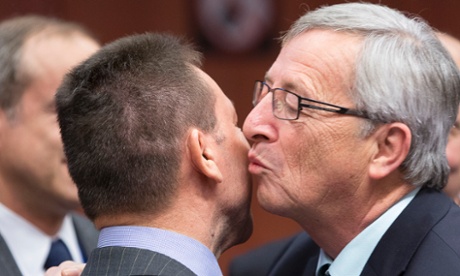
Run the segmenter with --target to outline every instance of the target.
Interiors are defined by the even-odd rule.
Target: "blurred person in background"
[[[456,204],[460,205],[460,112],[459,112],[454,126],[450,132],[446,150],[447,159],[450,167],[450,173],[448,182],[444,190],[456,203]],[[451,55],[454,60],[460,69],[460,40],[448,34],[444,33],[436,33],[441,42]]]
[[[98,50],[99,44],[87,30],[78,24],[40,16],[30,15],[9,19],[0,23],[0,193],[0,274],[12,276],[35,276],[44,274],[45,269],[65,259],[71,259],[77,262],[85,261],[91,250],[96,246],[98,233],[90,221],[72,212],[79,207],[77,189],[69,174],[58,127],[54,95],[65,74],[74,66]]]

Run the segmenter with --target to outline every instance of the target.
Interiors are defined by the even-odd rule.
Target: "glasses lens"
[[[276,117],[280,119],[293,120],[298,119],[299,105],[300,98],[294,94],[286,91],[282,89],[275,89],[273,92],[273,112]]]
[[[268,88],[260,81],[256,81],[254,86],[253,99],[252,104],[253,102],[253,106],[256,106],[267,92],[264,93],[263,90],[267,90],[268,92]]]

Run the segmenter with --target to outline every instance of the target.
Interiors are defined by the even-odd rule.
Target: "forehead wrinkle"
[[[276,87],[271,88],[282,88],[298,94],[300,96],[318,100],[318,92],[323,91],[323,83],[320,79],[327,79],[327,74],[324,74],[309,62],[305,62],[305,56],[310,55],[314,56],[313,54],[304,52],[299,53],[304,57],[300,59],[296,51],[289,51],[287,54],[283,53],[288,59],[289,65],[287,66],[283,64],[277,64],[278,68],[279,66],[277,79],[272,82],[276,83]],[[290,70],[282,70],[287,68]],[[267,79],[272,80],[268,76]]]
[[[299,45],[304,44],[305,36],[293,40],[285,46],[289,49],[286,56],[290,63],[294,64],[291,70],[301,80],[296,80],[293,84],[291,89],[298,91],[298,93],[310,98],[325,101],[331,101],[339,95],[333,92],[343,91],[347,94],[352,81],[353,70],[359,48],[359,44],[355,44],[362,38],[346,34],[345,40],[335,36],[341,34],[329,32],[330,36],[322,42],[325,36],[320,35],[314,36],[315,40],[319,40],[318,45],[331,44],[339,40],[342,47],[334,47],[331,51],[327,51],[324,47],[314,46],[306,50]],[[302,87],[298,85],[303,83]],[[308,36],[308,33],[303,34]]]

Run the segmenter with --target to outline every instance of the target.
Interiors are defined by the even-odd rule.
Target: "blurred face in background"
[[[460,112],[457,117],[455,125],[450,132],[447,146],[446,153],[448,161],[450,168],[450,173],[448,183],[444,190],[456,203],[460,205]]]
[[[78,33],[66,35],[50,34],[45,32],[30,37],[24,44],[20,64],[20,72],[24,75],[29,77],[30,82],[18,104],[15,108],[13,116],[9,118],[3,113],[1,117],[1,133],[0,142],[1,146],[0,167],[4,185],[8,185],[8,191],[4,193],[3,201],[8,200],[8,194],[16,194],[11,198],[20,199],[27,206],[36,206],[40,209],[48,209],[48,211],[65,213],[78,206],[79,202],[76,188],[69,175],[60,135],[55,108],[54,95],[64,76],[71,68],[91,55],[99,48],[98,43],[87,37]]]
[[[450,168],[450,173],[448,183],[444,189],[447,195],[454,199],[455,202],[460,206],[460,112],[457,117],[455,125],[450,132],[446,149],[446,153],[448,161]],[[437,33],[437,35],[443,45],[452,57],[459,68],[460,66],[460,41],[457,39],[449,35],[441,33]]]

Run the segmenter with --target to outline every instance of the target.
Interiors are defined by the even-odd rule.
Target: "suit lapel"
[[[0,236],[0,269],[1,267],[0,274],[3,275],[16,276],[20,276],[22,275],[5,241],[1,235]]]
[[[311,276],[316,275],[316,270],[318,262],[319,255],[319,251],[318,253],[315,257],[309,258],[305,269],[302,275],[303,276]]]
[[[72,214],[72,220],[75,230],[80,248],[83,254],[84,261],[86,261],[92,250],[96,248],[97,246],[98,237],[99,233],[93,224],[87,219],[81,216],[76,214]]]
[[[448,211],[450,207],[450,202],[444,199],[445,195],[431,189],[422,189],[390,227],[381,239],[374,250],[363,270],[362,275],[399,275],[403,273],[418,247],[427,234],[434,226]]]
[[[73,224],[74,224],[79,244],[82,249],[87,256],[89,256],[90,252],[96,247],[97,243],[98,232],[97,231],[89,220],[77,215],[72,215]],[[5,241],[0,234],[0,275],[17,276],[23,276],[19,269]]]

